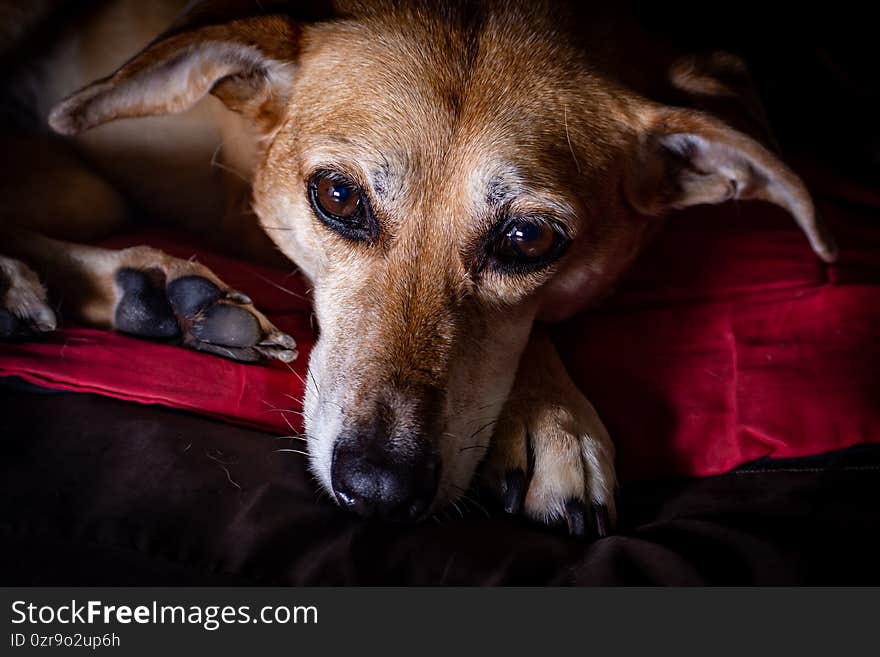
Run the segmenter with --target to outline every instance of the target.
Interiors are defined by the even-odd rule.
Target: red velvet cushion
[[[621,476],[627,480],[666,474],[711,475],[760,457],[802,457],[863,442],[880,442],[880,226],[876,210],[821,206],[841,246],[841,260],[830,268],[814,257],[788,215],[766,204],[745,204],[692,210],[675,217],[607,306],[561,328],[561,343],[571,374],[601,413],[618,447]]]
[[[571,373],[601,414],[617,444],[622,480],[671,475],[710,475],[762,456],[795,457],[880,439],[880,225],[875,208],[821,205],[842,247],[841,263],[829,268],[812,255],[805,240],[785,213],[760,203],[696,209],[675,216],[607,304],[558,328],[559,343]],[[34,344],[0,344],[0,375],[13,375],[47,387],[91,392],[143,403],[157,403],[287,434],[301,429],[299,402],[312,334],[304,287],[296,276],[220,257],[156,233],[131,235],[113,246],[146,242],[185,258],[195,254],[231,285],[248,293],[275,323],[298,340],[301,356],[292,368],[278,363],[265,366],[243,365],[212,356],[101,331],[68,327]]]

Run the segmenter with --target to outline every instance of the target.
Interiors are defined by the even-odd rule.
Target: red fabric
[[[622,480],[672,475],[711,475],[763,456],[786,457],[804,456],[859,443],[880,441],[880,223],[877,208],[821,207],[843,248],[840,264],[827,268],[813,254],[787,214],[765,205],[747,204],[695,209],[675,217],[605,306],[558,327],[559,343],[570,372],[603,417],[617,445]],[[14,375],[47,387],[92,392],[143,403],[157,403],[283,433],[301,429],[299,402],[312,334],[303,283],[293,276],[201,252],[198,257],[226,281],[249,294],[273,321],[298,340],[301,356],[292,368],[277,363],[266,366],[242,365],[211,356],[111,333],[68,327],[34,344],[0,344],[0,375]],[[149,242],[181,257],[191,257],[193,249],[153,234],[129,236],[125,243]]]
[[[806,456],[863,442],[880,442],[880,223],[877,209],[820,206],[842,248],[839,262],[830,268],[814,257],[788,214],[765,204],[747,204],[694,209],[674,218],[607,306],[562,327],[559,332],[561,351],[572,375],[600,412],[618,448],[621,478],[636,479],[664,474],[707,475],[720,473],[764,455],[781,458]]]
[[[145,404],[158,404],[200,413],[240,424],[289,434],[302,428],[299,414],[309,353],[313,340],[310,318],[311,311],[302,280],[293,274],[241,262],[191,247],[193,240],[182,240],[154,230],[110,240],[105,246],[116,248],[138,244],[150,244],[178,257],[191,258],[198,251],[198,260],[209,267],[232,287],[246,292],[275,325],[296,339],[301,356],[291,365],[275,362],[264,365],[247,365],[166,344],[137,339],[120,334],[70,326],[51,334],[36,342],[0,344],[0,376],[16,376],[35,384],[51,388],[94,393]]]

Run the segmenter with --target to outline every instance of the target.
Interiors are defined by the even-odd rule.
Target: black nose
[[[331,471],[333,489],[341,505],[365,517],[375,516],[388,520],[406,522],[418,520],[429,507],[437,491],[438,481],[439,460],[433,452],[415,441],[395,441],[401,447],[392,447],[382,443],[389,442],[361,437],[339,437],[334,450]]]

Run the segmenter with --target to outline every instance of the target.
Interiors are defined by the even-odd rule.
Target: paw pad
[[[139,270],[127,268],[117,272],[116,281],[123,293],[116,311],[116,329],[141,337],[160,339],[180,338],[184,346],[244,362],[255,362],[265,358],[276,358],[286,362],[296,358],[295,343],[290,337],[262,324],[255,310],[244,307],[251,304],[250,297],[235,291],[226,291],[204,276],[194,275],[181,276],[166,284],[166,276],[158,269]]]
[[[117,305],[115,316],[115,325],[117,330],[141,337],[157,339],[170,339],[180,336],[180,330],[173,310],[165,293],[165,275],[160,269],[138,270],[128,268],[118,271],[114,279],[124,294]]]

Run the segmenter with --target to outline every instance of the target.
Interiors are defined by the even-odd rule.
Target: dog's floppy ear
[[[801,179],[769,150],[753,139],[706,114],[692,110],[652,106],[642,111],[639,122],[639,137],[635,156],[627,172],[624,189],[627,199],[636,210],[646,215],[661,215],[674,208],[682,208],[700,204],[715,204],[734,199],[754,199],[768,201],[788,210],[806,235],[814,251],[826,262],[833,262],[837,256],[837,249],[832,235],[816,212],[812,201]]]
[[[238,17],[231,8],[236,4],[228,1],[207,3],[218,6],[213,13],[205,10],[205,2],[195,6],[174,26],[108,77],[97,81],[67,98],[54,108],[49,117],[50,126],[60,134],[73,135],[116,119],[182,112],[193,106],[208,93],[214,94],[231,109],[249,116],[262,131],[269,131],[278,120],[288,97],[300,44],[301,22],[283,13]]]

